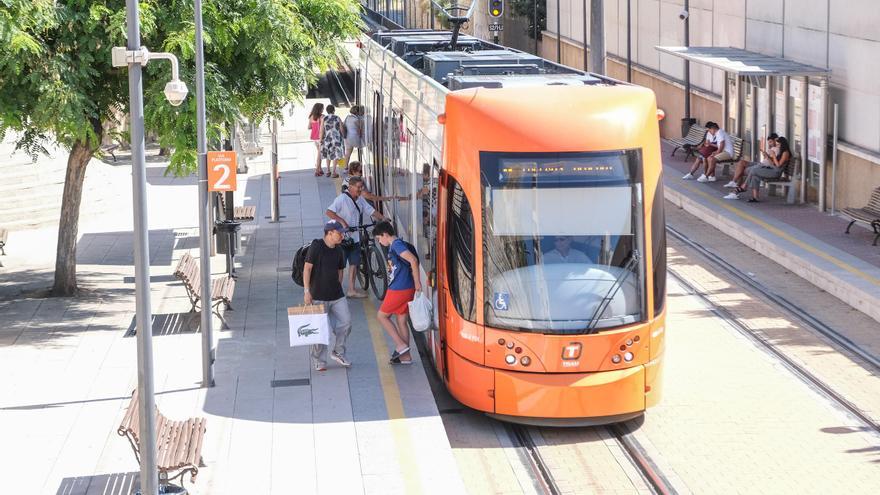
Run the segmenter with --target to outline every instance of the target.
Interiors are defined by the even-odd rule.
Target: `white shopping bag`
[[[414,330],[422,332],[428,330],[431,326],[433,318],[432,313],[432,305],[423,292],[420,291],[415,294],[413,301],[409,302],[408,306],[410,318]]]
[[[301,306],[288,308],[288,317],[290,337],[290,346],[299,346],[321,344],[328,345],[329,339],[329,325],[328,316],[325,308],[323,304]]]

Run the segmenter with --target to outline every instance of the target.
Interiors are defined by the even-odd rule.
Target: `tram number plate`
[[[489,30],[490,32],[494,32],[503,31],[503,25],[501,24],[489,24]]]

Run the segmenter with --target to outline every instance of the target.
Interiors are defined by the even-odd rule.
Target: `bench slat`
[[[194,432],[186,460],[188,464],[198,466],[205,430],[206,432],[205,418],[195,418],[196,422],[194,426]]]

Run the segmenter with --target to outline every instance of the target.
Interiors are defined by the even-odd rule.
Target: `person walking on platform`
[[[312,242],[308,250],[303,271],[304,304],[324,304],[335,339],[334,348],[329,357],[344,367],[348,367],[352,364],[345,356],[345,344],[351,330],[351,318],[348,302],[342,290],[342,281],[345,263],[343,251],[340,245],[344,237],[345,227],[337,221],[331,220],[325,224],[323,239],[317,239]],[[326,371],[326,362],[327,346],[322,344],[312,345],[310,353],[314,371]]]
[[[345,149],[344,163],[348,166],[353,162],[350,162],[351,156],[356,148],[358,151],[358,156],[360,159],[361,149],[364,145],[364,127],[363,116],[364,110],[362,105],[356,105],[351,108],[350,113],[343,122],[345,131],[344,135]]]
[[[390,222],[384,221],[375,226],[373,234],[377,242],[387,249],[388,281],[388,288],[381,306],[377,313],[378,320],[395,343],[395,349],[390,358],[390,363],[411,364],[409,329],[407,321],[408,303],[413,300],[415,293],[422,290],[419,272],[419,261],[414,247],[409,243],[397,238],[395,229]],[[391,320],[393,314],[396,321]]]
[[[334,200],[328,207],[325,213],[329,218],[338,222],[346,229],[363,225],[363,218],[365,214],[377,221],[385,218],[378,212],[363,198],[362,194],[365,188],[363,177],[351,176],[348,181],[348,188],[338,196]],[[346,251],[345,256],[349,266],[349,273],[348,296],[352,298],[363,298],[367,296],[366,292],[357,290],[355,285],[355,281],[361,253],[357,245],[360,239],[360,232],[356,230],[350,233],[350,237],[354,242],[354,246]]]
[[[324,174],[321,168],[321,129],[323,122],[323,115],[324,105],[321,103],[315,103],[309,115],[308,128],[310,131],[310,140],[314,142],[315,144],[317,156],[315,170],[315,176],[322,176]]]
[[[341,119],[335,115],[335,107],[329,104],[326,108],[328,115],[324,117],[321,127],[321,155],[323,159],[327,160],[328,177],[335,178],[340,177],[336,171],[337,165],[344,155],[344,148],[342,131],[343,127]]]

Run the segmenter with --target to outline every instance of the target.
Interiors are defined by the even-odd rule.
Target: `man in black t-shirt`
[[[313,240],[306,255],[303,275],[305,304],[324,304],[335,336],[335,346],[329,357],[344,367],[348,367],[352,364],[345,358],[345,342],[351,330],[351,318],[347,300],[343,292],[341,284],[345,262],[343,251],[340,246],[346,229],[338,222],[333,220],[324,224],[324,238]],[[316,371],[325,371],[327,346],[320,344],[311,346],[312,365]]]

